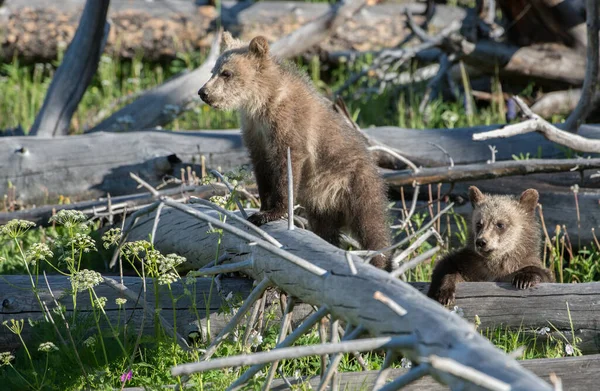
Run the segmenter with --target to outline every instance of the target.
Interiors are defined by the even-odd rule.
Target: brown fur
[[[211,79],[200,89],[199,94],[207,104],[220,109],[240,110],[244,143],[249,150],[257,182],[261,205],[261,210],[248,219],[258,225],[284,217],[287,213],[287,147],[291,149],[294,195],[306,211],[311,229],[320,236],[335,245],[339,245],[339,236],[342,228],[348,227],[365,249],[379,250],[389,245],[389,235],[386,223],[386,197],[384,184],[360,134],[348,124],[314,88],[307,77],[291,66],[280,61],[269,54],[269,45],[264,37],[256,37],[247,45],[224,33],[225,50],[216,62]],[[371,261],[376,267],[390,269],[385,256],[377,256]]]
[[[465,247],[448,255],[437,264],[434,270],[428,295],[444,305],[454,302],[455,296],[456,284],[463,281],[487,281],[510,282],[519,289],[526,289],[542,282],[554,282],[552,274],[541,265],[541,232],[535,211],[539,196],[537,190],[529,189],[523,192],[518,200],[505,195],[484,195],[477,187],[471,186],[468,191],[473,208],[472,220],[468,239]]]

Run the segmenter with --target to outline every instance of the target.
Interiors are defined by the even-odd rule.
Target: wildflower
[[[134,257],[142,255],[140,254],[145,254],[147,250],[151,249],[151,244],[144,240],[139,241],[125,243],[122,249],[122,254],[127,257]]]
[[[548,327],[544,327],[539,330],[536,331],[537,334],[541,336],[545,336],[550,332],[550,328]]]
[[[9,352],[3,352],[1,353],[0,354],[0,367],[7,365],[10,365],[11,361],[12,361],[16,358]]]
[[[412,363],[408,358],[404,357],[401,360],[401,367],[404,368],[410,368],[412,367]]]
[[[128,299],[122,298],[117,298],[116,297],[115,302],[118,306],[122,306],[122,305],[126,304],[127,300]]]
[[[132,370],[130,370],[127,372],[122,374],[120,378],[121,382],[124,383],[132,379]]]
[[[111,245],[116,245],[121,240],[122,234],[121,229],[117,228],[111,228],[102,236],[103,244],[105,248],[105,249],[109,249]]]
[[[35,223],[24,220],[12,219],[7,224],[0,227],[0,234],[7,236],[12,239],[16,239],[21,237],[31,228],[35,226]]]
[[[26,259],[28,263],[35,265],[39,261],[44,261],[48,258],[51,258],[53,255],[53,253],[47,245],[43,243],[34,243],[25,254]]]
[[[70,229],[74,228],[83,229],[87,228],[87,216],[83,212],[75,210],[71,210],[63,209],[49,219],[49,222],[64,226],[66,228]]]
[[[191,273],[186,276],[185,283],[187,285],[194,285],[196,282],[196,277],[192,274]]]
[[[223,208],[226,206],[230,198],[230,194],[228,194],[224,196],[213,196],[209,198],[210,201]]]
[[[173,272],[168,272],[170,273],[163,274],[158,276],[158,281],[159,285],[165,285],[170,284],[176,282],[179,278],[178,274]]]
[[[70,278],[72,283],[73,289],[81,292],[94,287],[98,285],[103,282],[103,278],[100,273],[86,269],[85,269],[76,273]]]
[[[58,349],[55,345],[54,343],[50,342],[43,342],[45,343],[41,343],[38,348],[38,351],[49,353],[54,351],[58,351]]]
[[[164,273],[170,270],[175,270],[179,265],[183,264],[186,260],[186,258],[175,254],[169,254],[165,257],[160,258],[158,264],[160,273]]]
[[[107,301],[107,298],[105,297],[98,297],[98,298],[94,300],[94,304],[97,308],[101,308],[102,310],[105,306]]]
[[[565,347],[565,351],[568,356],[574,355],[574,349],[572,345],[570,344],[566,344]]]
[[[68,246],[71,246],[88,254],[90,251],[97,251],[96,246],[95,248],[95,243],[90,236],[86,234],[76,233],[67,243]]]
[[[464,313],[463,309],[455,305],[451,311],[453,313],[455,313],[461,317],[464,317]]]
[[[96,344],[96,338],[93,336],[91,336],[84,340],[83,343],[86,347],[91,348],[95,346]]]
[[[22,319],[20,320],[10,319],[10,321],[4,321],[3,324],[6,327],[13,333],[17,335],[20,335],[23,329],[24,325],[24,320]]]
[[[449,110],[447,110],[442,113],[441,118],[445,123],[447,128],[453,128],[455,124],[459,119],[459,118],[458,114]]]
[[[253,330],[250,333],[248,340],[248,341],[252,347],[257,347],[261,345],[263,341],[263,337],[257,331]]]

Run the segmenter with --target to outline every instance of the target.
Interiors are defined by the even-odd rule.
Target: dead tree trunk
[[[21,202],[28,204],[52,203],[61,195],[71,197],[72,202],[103,196],[109,193],[114,196],[130,194],[136,192],[137,185],[129,179],[129,172],[135,172],[150,183],[157,184],[167,175],[179,176],[181,164],[198,164],[204,155],[208,167],[221,169],[225,171],[250,163],[238,130],[223,131],[177,132],[153,131],[117,133],[99,132],[87,135],[49,138],[25,137],[0,137],[0,194],[9,194],[8,182],[13,184]],[[442,147],[456,164],[479,163],[493,159],[487,143],[473,142],[472,135],[480,131],[498,128],[490,126],[448,130],[442,129],[416,130],[387,127],[365,129],[366,133],[376,141],[393,148],[417,164],[429,166],[449,166],[448,156],[436,146]],[[564,157],[564,150],[537,134],[528,134],[507,139],[495,140],[488,144],[496,146],[495,160],[511,160],[513,155],[528,154],[532,157],[551,158]],[[584,126],[579,133],[584,137],[599,138],[600,132],[594,126]]]
[[[32,136],[55,136],[68,134],[72,116],[97,69],[98,63],[111,27],[105,22],[110,0],[88,0],[82,15],[75,35],[66,52],[62,63],[57,70],[48,90],[44,103],[29,133]]]

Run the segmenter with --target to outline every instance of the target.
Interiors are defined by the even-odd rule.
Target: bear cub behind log
[[[454,302],[457,283],[464,281],[487,281],[510,282],[519,289],[526,289],[542,282],[554,282],[552,274],[541,265],[541,233],[535,210],[540,196],[535,189],[524,190],[519,199],[503,195],[486,195],[473,185],[468,191],[473,210],[468,239],[465,247],[452,253],[441,259],[434,269],[428,296],[445,305]]]
[[[213,108],[240,110],[243,141],[249,151],[257,183],[262,207],[248,219],[258,226],[287,215],[287,148],[291,150],[294,197],[305,209],[311,229],[322,238],[338,246],[341,228],[349,228],[364,249],[379,250],[388,246],[390,241],[387,225],[387,201],[384,183],[361,135],[347,123],[345,119],[333,109],[332,104],[317,92],[307,76],[290,64],[281,61],[270,54],[267,40],[260,35],[247,44],[235,39],[228,33],[223,34],[225,49],[217,60],[210,79],[199,91],[200,98]],[[390,270],[390,265],[385,256],[381,255],[371,259],[373,266]]]

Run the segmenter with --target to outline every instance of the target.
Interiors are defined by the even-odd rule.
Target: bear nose
[[[201,88],[198,92],[198,94],[203,101],[206,102],[207,102],[208,96],[205,89],[203,88]]]
[[[482,248],[483,248],[487,245],[487,241],[486,240],[482,238],[478,238],[477,240],[476,238],[476,246]]]

